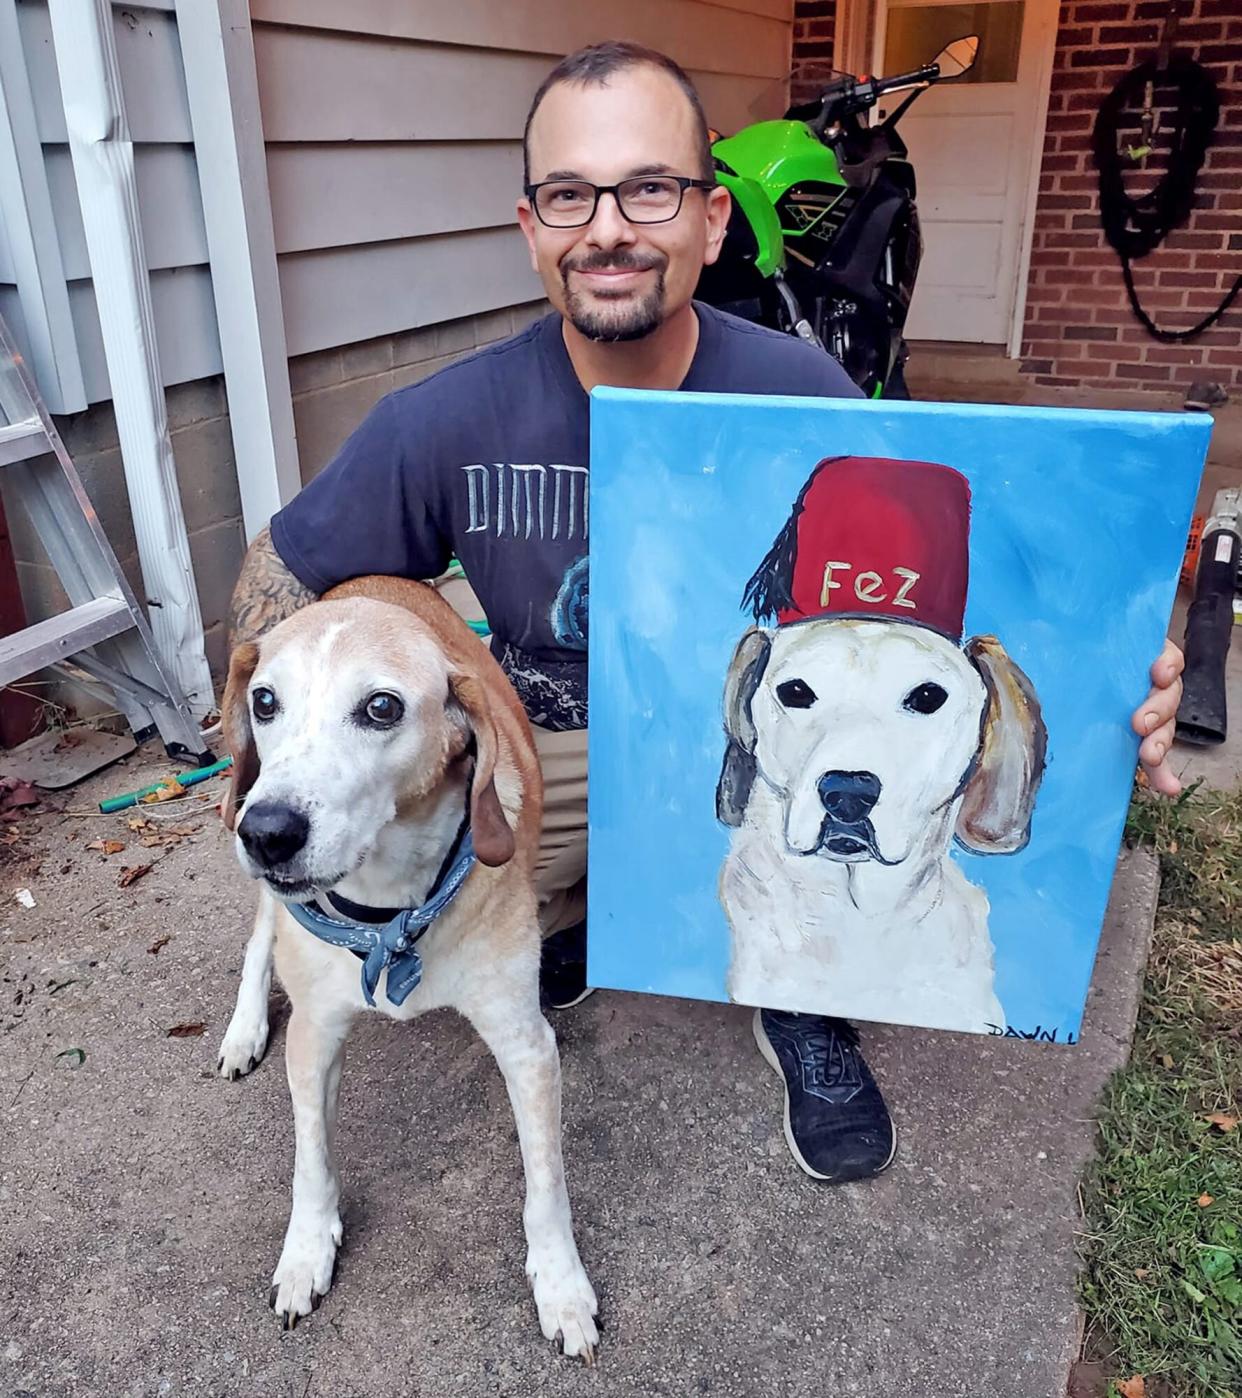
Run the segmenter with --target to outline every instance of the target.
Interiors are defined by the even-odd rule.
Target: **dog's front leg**
[[[512,998],[502,997],[464,1009],[494,1056],[503,1075],[516,1120],[526,1180],[524,1219],[528,1248],[526,1271],[533,1292],[542,1331],[546,1338],[560,1341],[564,1353],[593,1363],[598,1336],[595,1320],[597,1301],[576,1249],[564,1172],[561,1142],[561,1076],[555,1037],[532,994],[529,1012],[515,1016]]]
[[[336,1252],[343,1238],[339,1208],[339,1183],[333,1157],[340,1078],[351,1013],[315,1015],[295,1003],[289,1024],[286,1045],[286,1066],[295,1124],[295,1159],[291,1212],[282,1253],[272,1279],[271,1305],[287,1330],[293,1328],[300,1317],[308,1316],[331,1285]]]
[[[247,944],[235,1008],[220,1047],[217,1067],[220,1075],[232,1080],[251,1071],[262,1058],[267,1045],[269,1032],[268,1001],[272,971],[272,957],[278,906],[268,893],[261,888],[253,931]]]

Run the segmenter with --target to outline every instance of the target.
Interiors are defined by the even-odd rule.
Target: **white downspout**
[[[202,715],[215,705],[203,641],[203,630],[167,420],[135,181],[133,147],[126,120],[108,0],[49,0],[56,59],[72,158],[151,627],[161,658],[180,682],[191,710]]]

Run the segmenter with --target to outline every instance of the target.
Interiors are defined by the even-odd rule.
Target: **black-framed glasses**
[[[594,219],[601,194],[612,194],[622,215],[630,223],[653,224],[671,221],[679,214],[686,189],[695,188],[707,190],[715,187],[713,182],[688,177],[668,175],[635,176],[611,186],[598,186],[586,181],[570,180],[550,180],[525,186],[525,193],[541,222],[549,227],[570,228],[586,226]]]

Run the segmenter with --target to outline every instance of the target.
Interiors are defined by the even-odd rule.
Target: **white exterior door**
[[[907,338],[1001,344],[1010,341],[1034,195],[1033,165],[1039,159],[1058,0],[982,0],[978,3],[946,4],[939,0],[879,0],[873,70],[886,77],[930,61],[949,40],[975,32],[981,39],[976,66],[963,77],[937,85],[920,95],[899,126],[916,173],[919,213],[926,247],[906,328]],[[878,118],[894,108],[892,101],[880,105]]]

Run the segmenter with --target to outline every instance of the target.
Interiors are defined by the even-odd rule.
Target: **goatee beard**
[[[572,271],[592,271],[608,269],[639,270],[656,265],[613,254],[607,257],[588,258],[572,265],[563,265],[561,271],[566,303],[566,316],[577,331],[589,340],[596,342],[622,342],[639,340],[653,333],[663,323],[665,292],[664,268],[659,266],[654,287],[637,302],[622,302],[619,297],[614,310],[608,310],[606,299],[603,309],[587,303],[586,298],[570,289],[569,276]]]

